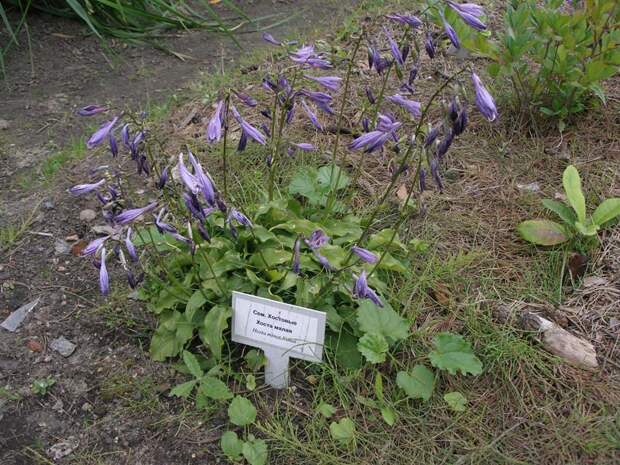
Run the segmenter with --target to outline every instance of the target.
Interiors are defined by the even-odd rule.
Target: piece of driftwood
[[[494,317],[499,321],[506,324],[512,324],[524,330],[537,332],[541,343],[546,350],[563,359],[568,363],[581,369],[594,370],[598,368],[598,363],[594,346],[589,342],[575,336],[554,322],[543,317],[532,307],[520,305],[509,305],[501,304],[494,308]]]

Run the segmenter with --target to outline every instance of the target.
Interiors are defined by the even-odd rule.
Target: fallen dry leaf
[[[436,282],[430,292],[431,297],[438,303],[443,306],[449,306],[451,302],[451,293],[447,285],[441,282]]]
[[[38,341],[31,339],[26,342],[26,344],[27,348],[33,352],[42,352],[43,348],[42,344]]]
[[[575,252],[570,255],[567,266],[569,272],[570,278],[574,281],[581,278],[585,274],[589,260],[588,256]]]
[[[81,240],[77,242],[71,247],[71,251],[72,255],[76,256],[80,256],[82,252],[88,244],[88,242],[83,240]]]

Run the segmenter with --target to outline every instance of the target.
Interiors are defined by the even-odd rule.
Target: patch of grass
[[[39,201],[28,215],[17,224],[0,227],[0,252],[5,252],[9,250],[18,243],[27,232],[30,226],[33,222],[40,205],[42,201]]]

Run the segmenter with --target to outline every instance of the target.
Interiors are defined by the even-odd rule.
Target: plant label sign
[[[284,388],[288,386],[288,361],[290,357],[319,362],[322,361],[322,354],[325,332],[326,313],[235,291],[232,297],[233,314],[232,319],[232,341],[263,349],[267,360],[265,371],[265,382],[275,388]]]

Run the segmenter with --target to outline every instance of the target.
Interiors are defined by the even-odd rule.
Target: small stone
[[[79,236],[77,234],[73,234],[66,237],[65,240],[69,242],[75,242],[79,240]]]
[[[42,344],[38,341],[33,339],[29,339],[26,343],[27,348],[33,352],[42,352],[43,348]]]
[[[54,248],[56,255],[62,255],[69,254],[71,249],[71,245],[69,243],[62,239],[57,239],[54,244]]]
[[[92,231],[97,234],[108,235],[114,235],[116,231],[115,230],[115,229],[108,225],[96,225],[91,228]]]
[[[60,272],[62,272],[66,271],[66,268],[63,266],[59,266],[57,270]]]
[[[79,215],[79,219],[82,221],[91,221],[95,219],[97,215],[95,211],[90,209],[86,209],[81,211]]]
[[[59,336],[61,337],[55,339],[50,342],[49,347],[53,350],[57,351],[59,353],[64,357],[68,357],[76,350],[76,345],[68,340],[63,336]]]
[[[39,299],[37,298],[36,300],[22,306],[10,314],[0,325],[3,328],[11,332],[15,332],[19,327],[22,323],[27,315],[38,303]]]
[[[48,210],[51,210],[55,208],[55,204],[51,201],[47,200],[48,201],[43,202],[43,207]]]
[[[0,119],[0,130],[5,130],[9,128],[10,124],[7,120],[3,119]]]
[[[81,406],[81,410],[84,412],[88,412],[92,411],[93,408],[91,404],[87,402],[86,402]]]
[[[541,191],[540,185],[536,182],[531,182],[533,183],[523,184],[518,184],[516,185],[518,189],[525,192],[538,193]]]
[[[57,461],[66,456],[70,454],[79,446],[79,442],[77,438],[71,435],[67,440],[57,443],[51,446],[47,451],[50,457],[55,461]]]

